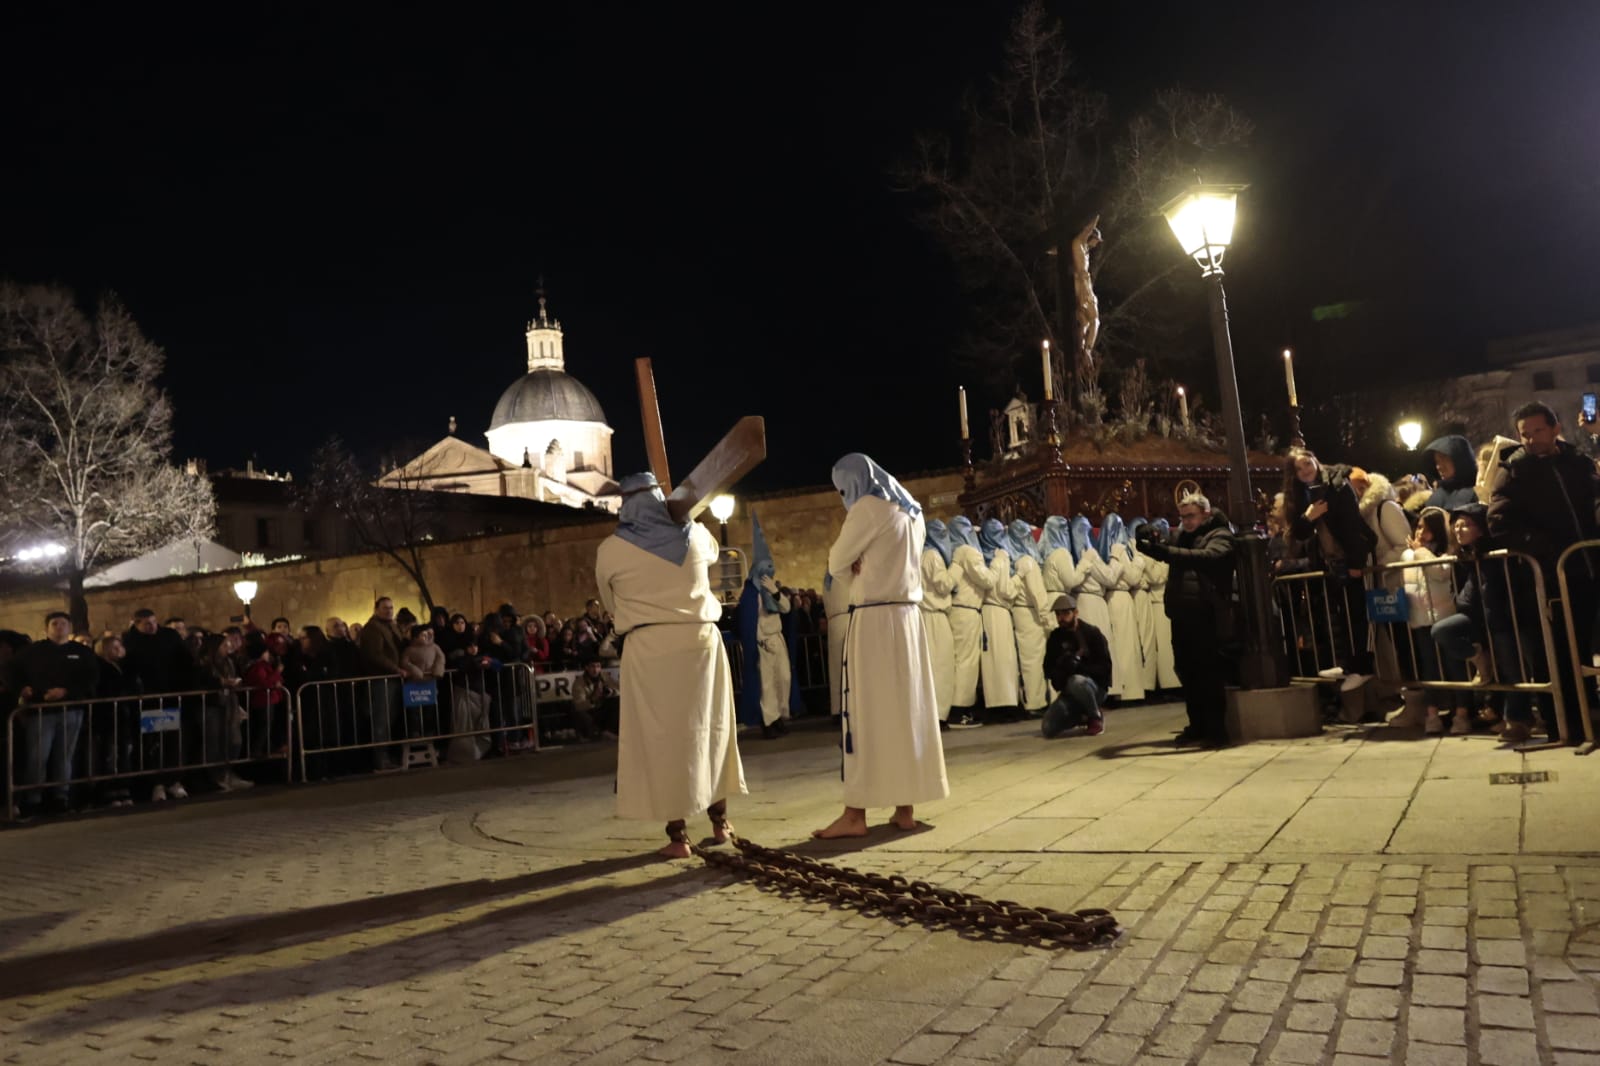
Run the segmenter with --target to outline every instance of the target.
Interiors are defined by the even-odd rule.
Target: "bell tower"
[[[564,371],[563,332],[559,320],[548,318],[545,293],[541,282],[538,292],[539,311],[536,318],[528,323],[526,333],[528,352],[528,371],[545,370]]]

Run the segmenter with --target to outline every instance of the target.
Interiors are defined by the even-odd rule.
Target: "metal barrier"
[[[1526,553],[1501,549],[1470,559],[1453,556],[1367,568],[1363,573],[1363,591],[1405,596],[1407,577],[1415,587],[1419,572],[1423,590],[1448,582],[1449,614],[1438,613],[1427,595],[1428,625],[1454,615],[1458,566],[1470,566],[1481,596],[1504,594],[1503,606],[1486,619],[1480,642],[1491,666],[1487,680],[1450,679],[1451,662],[1432,641],[1421,645],[1409,618],[1390,621],[1348,618],[1348,598],[1334,593],[1324,570],[1276,577],[1275,595],[1294,681],[1309,682],[1328,680],[1319,672],[1338,665],[1339,653],[1357,654],[1355,633],[1367,630],[1379,680],[1441,691],[1492,692],[1546,696],[1552,705],[1556,741],[1522,746],[1523,751],[1568,743],[1564,693],[1560,684],[1561,668],[1552,622],[1557,601],[1548,599],[1543,573],[1536,559]],[[1422,676],[1426,664],[1435,668],[1436,677]],[[1406,631],[1405,646],[1396,639],[1400,628]],[[1564,640],[1573,640],[1570,620]],[[1436,568],[1447,575],[1443,580],[1434,578]]]
[[[1556,563],[1558,583],[1561,594],[1562,615],[1567,635],[1567,645],[1572,664],[1584,739],[1577,747],[1576,754],[1587,755],[1596,749],[1596,736],[1593,708],[1590,701],[1592,680],[1600,675],[1600,669],[1593,661],[1593,639],[1596,576],[1599,572],[1591,559],[1586,566],[1588,572],[1581,599],[1589,614],[1580,627],[1573,611],[1576,589],[1569,575],[1569,561],[1575,553],[1600,549],[1600,539],[1576,542],[1561,553]],[[1588,647],[1580,647],[1579,633],[1589,634]]]
[[[6,770],[5,820],[13,820],[20,797],[47,792],[68,800],[75,789],[147,779],[151,787],[170,784],[176,777],[198,771],[222,772],[246,765],[282,762],[286,779],[292,779],[290,744],[293,705],[287,689],[280,685],[265,687],[233,687],[19,705],[7,716],[7,750],[14,756]]]
[[[493,670],[449,670],[442,679],[411,682],[395,674],[306,683],[297,692],[298,747],[303,781],[345,769],[351,753],[373,752],[373,769],[382,772],[411,766],[414,752],[443,744],[451,760],[480,758],[496,740],[502,753],[538,750],[537,678],[552,686],[551,675],[538,675],[525,663],[507,663]],[[481,738],[488,746],[473,744]]]

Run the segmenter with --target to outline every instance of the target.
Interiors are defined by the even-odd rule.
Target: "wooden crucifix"
[[[693,519],[708,507],[712,498],[728,489],[767,456],[763,416],[744,416],[730,430],[676,487],[672,487],[651,359],[636,359],[636,370],[646,448],[651,468],[667,497],[668,509],[675,522]]]

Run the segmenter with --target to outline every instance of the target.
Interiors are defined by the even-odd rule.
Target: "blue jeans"
[[[68,801],[73,761],[86,712],[81,708],[25,710],[18,716],[18,741],[21,764],[18,768],[17,781],[19,788],[39,785],[47,781],[53,783],[47,792],[61,801]],[[19,806],[29,807],[38,805],[41,788],[19,793]]]
[[[1466,614],[1456,614],[1435,623],[1431,628],[1431,638],[1445,656],[1464,661],[1471,658],[1477,644],[1478,634],[1472,621]],[[1523,681],[1515,631],[1500,629],[1491,633],[1496,681],[1510,685]],[[1525,692],[1505,693],[1501,713],[1507,722],[1532,723],[1532,694]],[[1542,654],[1542,640],[1532,639],[1524,627],[1524,652],[1537,661],[1537,656]]]
[[[1068,679],[1064,689],[1044,712],[1041,727],[1044,738],[1055,738],[1076,725],[1080,720],[1087,722],[1101,718],[1100,704],[1105,695],[1095,681],[1083,675],[1075,675]]]

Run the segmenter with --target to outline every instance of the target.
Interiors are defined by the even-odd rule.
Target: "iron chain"
[[[899,876],[865,873],[849,867],[839,867],[784,850],[767,848],[734,835],[735,853],[695,847],[693,851],[709,865],[809,895],[888,915],[905,916],[925,924],[962,929],[972,929],[1026,943],[1062,947],[1088,947],[1110,944],[1121,933],[1115,918],[1105,909],[1083,909],[1071,912],[1029,907],[1009,900],[994,901]]]

